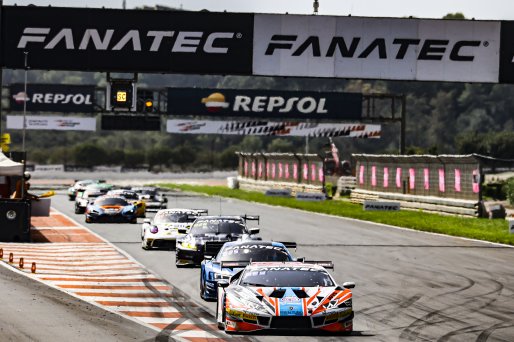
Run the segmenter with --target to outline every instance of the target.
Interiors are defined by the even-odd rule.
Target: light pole
[[[27,64],[28,56],[28,52],[24,51],[24,66],[25,70],[24,75],[24,91],[23,112],[23,120],[22,141],[22,151],[25,152],[25,146],[26,126],[26,116],[27,94],[27,80],[28,62]]]

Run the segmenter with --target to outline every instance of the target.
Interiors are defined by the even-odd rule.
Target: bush
[[[506,182],[503,180],[498,180],[493,183],[484,184],[482,188],[483,195],[486,199],[499,200],[505,200],[506,198]]]
[[[511,205],[514,205],[514,177],[508,178],[504,186],[506,197]]]

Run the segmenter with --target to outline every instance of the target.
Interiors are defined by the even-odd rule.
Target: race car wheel
[[[86,216],[85,221],[87,223],[92,223],[92,220]]]
[[[204,281],[203,271],[201,271],[200,274],[200,297],[205,300],[204,295],[205,290]]]
[[[137,217],[136,217],[129,222],[132,224],[137,224]]]
[[[81,214],[82,213],[79,207],[76,206],[75,209],[75,214]]]
[[[147,250],[149,249],[149,247],[146,241],[143,240],[142,243],[142,249]]]
[[[219,330],[225,330],[226,312],[225,298],[223,298],[223,304],[221,321],[222,321],[221,323],[219,322],[218,321],[217,326]],[[218,309],[219,301],[217,301],[217,305],[216,312],[218,312]]]
[[[178,253],[176,250],[176,266],[177,268],[181,268],[185,267],[185,265],[180,263],[179,261],[180,259],[178,257]]]

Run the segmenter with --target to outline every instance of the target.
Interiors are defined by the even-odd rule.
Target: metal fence
[[[407,194],[419,196],[431,196],[449,198],[476,200],[481,200],[481,185],[483,178],[481,159],[473,155],[452,156],[448,155],[435,156],[431,155],[376,155],[354,154],[356,179],[356,188],[380,192],[389,192]]]
[[[251,153],[237,152],[239,159],[238,175],[242,178],[250,179],[267,182],[276,182],[297,184],[325,186],[325,171],[324,159],[320,156],[316,154],[301,154],[279,153]]]

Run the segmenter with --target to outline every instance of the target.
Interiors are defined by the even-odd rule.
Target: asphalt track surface
[[[168,207],[207,208],[210,214],[255,214],[261,216],[260,226],[262,238],[280,241],[296,241],[299,246],[295,254],[313,260],[331,260],[336,264],[333,276],[339,283],[353,280],[356,284],[353,300],[355,313],[354,332],[351,336],[329,336],[322,334],[295,335],[291,334],[259,334],[252,337],[260,341],[330,341],[334,340],[375,341],[514,341],[514,248],[506,246],[413,231],[358,221],[235,200],[181,193],[175,193],[169,197]],[[86,224],[83,216],[73,214],[73,204],[61,193],[52,198],[52,206],[103,237],[125,251],[155,274],[190,296],[192,301],[201,305],[214,315],[215,303],[204,302],[199,295],[199,268],[176,269],[174,251],[162,250],[145,251],[141,247],[140,232],[141,224]]]

